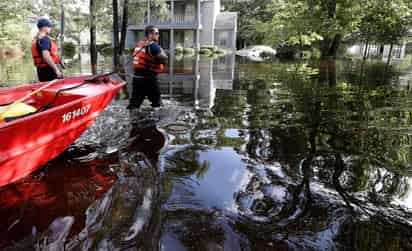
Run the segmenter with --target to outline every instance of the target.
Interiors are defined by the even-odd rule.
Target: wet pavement
[[[412,250],[412,116],[411,83],[406,70],[385,69],[381,64],[360,65],[351,61],[305,62],[277,62],[255,63],[232,57],[218,59],[185,60],[177,63],[171,74],[162,77],[162,90],[165,106],[157,113],[146,107],[141,111],[127,112],[125,96],[113,102],[82,137],[59,157],[31,176],[0,190],[0,249],[11,250],[268,250]]]

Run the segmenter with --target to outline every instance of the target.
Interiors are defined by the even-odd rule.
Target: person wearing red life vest
[[[50,81],[54,79],[63,77],[61,72],[58,66],[60,63],[60,58],[58,54],[58,48],[56,44],[49,36],[51,29],[53,25],[50,21],[44,18],[42,18],[37,21],[37,26],[39,30],[38,34],[36,35],[32,44],[31,50],[34,63],[37,69],[38,77],[40,82],[46,81]]]
[[[134,73],[132,95],[127,109],[138,109],[141,105],[146,97],[148,98],[153,108],[161,107],[160,85],[157,77],[158,74],[163,72],[164,64],[168,62],[168,57],[158,43],[159,39],[159,29],[151,25],[145,28],[145,38],[137,43],[133,53],[133,63]]]

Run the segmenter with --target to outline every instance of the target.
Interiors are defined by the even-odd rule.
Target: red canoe
[[[0,187],[6,185],[24,177],[43,166],[47,162],[60,154],[80,136],[93,122],[126,83],[115,75],[108,75],[93,78],[89,77],[67,78],[59,81],[51,86],[32,96],[24,102],[40,110],[40,111],[31,115],[0,124]],[[14,101],[46,84],[46,82],[12,88],[5,90],[0,90],[0,104],[6,104]]]

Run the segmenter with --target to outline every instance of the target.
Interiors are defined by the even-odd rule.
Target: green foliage
[[[318,29],[312,29],[311,25],[309,22],[308,18],[311,6],[303,1],[290,1],[286,2],[280,1],[274,1],[268,8],[275,14],[270,22],[265,23],[260,26],[266,35],[265,35],[264,41],[268,44],[274,45],[281,44],[286,44],[290,46],[299,46],[310,45],[315,41],[323,39],[316,31]]]
[[[166,1],[167,0],[150,0],[151,14],[151,19],[153,19],[157,21],[155,22],[161,23],[165,22],[170,21],[171,17],[170,7],[168,5]]]
[[[297,46],[293,46],[286,44],[282,44],[276,48],[277,50],[277,54],[275,55],[279,58],[286,59],[291,59],[295,58],[298,54],[298,48],[295,47]]]
[[[338,0],[334,1],[320,0],[291,0],[289,1],[273,1],[270,7],[274,15],[271,21],[262,25],[262,29],[264,30],[266,35],[264,41],[268,44],[285,44],[291,46],[295,46],[301,50],[305,47],[320,44],[324,54],[332,54],[336,53],[340,40],[356,30],[360,21],[361,15],[361,7],[360,0]]]
[[[386,0],[365,0],[363,6],[364,10],[364,14],[359,25],[359,37],[364,40],[382,44],[397,44],[406,36],[410,26],[412,24],[411,20],[412,16],[412,10],[408,4],[408,1],[402,0],[384,1]]]
[[[65,42],[63,45],[63,56],[66,57],[71,58],[75,55],[76,51],[76,45],[73,43],[69,42]]]
[[[175,51],[176,54],[180,54],[183,53],[184,48],[181,46],[176,46]]]
[[[406,36],[412,20],[412,3],[408,0],[396,0],[392,1],[382,0],[292,0],[287,1],[279,0],[271,1],[250,1],[226,5],[230,11],[239,11],[239,34],[240,40],[244,40],[249,44],[255,44],[264,43],[268,45],[300,51],[309,50],[314,47],[319,47],[322,56],[334,56],[338,53],[341,42],[353,37],[384,44],[397,44]],[[295,55],[295,53],[286,53],[285,55]],[[282,50],[291,52],[293,50]]]
[[[129,3],[129,7],[128,11],[129,15],[129,23],[133,25],[143,25],[147,16],[147,12],[148,0],[131,0]],[[157,23],[161,23],[170,21],[171,17],[170,7],[166,0],[150,0],[151,16],[151,20]]]
[[[128,13],[129,19],[129,23],[133,25],[143,25],[145,20],[144,19],[146,14],[147,6],[147,1],[141,0],[131,0],[129,3]]]
[[[114,47],[113,49],[112,44],[108,43],[103,43],[105,44],[100,44],[96,46],[98,51],[98,52],[104,56],[112,56],[114,52]]]
[[[224,49],[222,48],[216,48],[216,51],[215,49],[214,53],[219,54],[224,54],[228,52]]]
[[[25,50],[29,47],[31,39],[29,35],[29,26],[27,22],[27,18],[30,13],[31,5],[28,1],[20,0],[14,1],[2,1],[0,4],[0,46],[17,45]]]
[[[201,48],[199,52],[199,54],[205,55],[209,55],[213,54],[213,51],[209,49],[205,48]]]
[[[210,50],[212,53],[215,52],[218,48],[219,47],[212,45],[203,45],[199,48],[202,49]]]
[[[227,50],[213,45],[202,45],[199,52],[200,55],[212,57],[218,57],[229,53],[230,51]]]
[[[183,51],[184,54],[187,55],[194,55],[195,54],[195,50],[192,48],[184,48]]]
[[[272,2],[271,0],[257,0],[255,1],[234,1],[230,3],[224,3],[225,10],[231,11],[238,12],[238,42],[243,45],[245,43],[250,45],[264,43],[266,34],[262,28],[265,24],[269,23],[272,17],[274,12],[269,7]]]
[[[315,48],[313,48],[311,52],[311,59],[319,59],[321,57],[321,53],[319,49]]]
[[[258,25],[265,35],[264,40],[265,44],[274,45],[291,46],[301,50],[305,50],[305,48],[319,46],[322,56],[336,56],[342,40],[355,37],[372,42],[383,44],[398,44],[407,34],[408,30],[411,25],[412,15],[411,3],[407,0],[396,0],[392,1],[380,0],[338,0],[334,1],[322,0],[296,0],[284,1],[278,0],[272,2],[267,8],[274,14],[272,19],[268,22],[263,22]]]

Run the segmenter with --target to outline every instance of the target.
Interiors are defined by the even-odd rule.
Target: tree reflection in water
[[[237,81],[236,88],[247,91],[217,92],[212,117],[198,113],[202,126],[196,126],[193,135],[206,134],[204,140],[192,139],[193,144],[220,150],[225,146],[218,137],[225,129],[236,128],[242,132],[245,141],[238,141],[238,145],[231,145],[247,164],[251,177],[246,185],[234,194],[238,212],[235,222],[236,229],[246,235],[251,249],[266,248],[275,245],[298,249],[326,249],[343,248],[359,250],[403,250],[411,247],[410,221],[411,213],[392,203],[409,192],[411,136],[404,129],[410,126],[412,108],[407,100],[409,91],[398,91],[389,86],[347,84],[344,80],[353,78],[353,72],[345,72],[345,66],[332,61],[322,63],[318,71],[307,65],[302,66],[285,64],[256,66],[263,69],[261,74],[255,69],[243,69],[245,78]],[[193,173],[200,169],[203,149],[192,147],[189,156],[186,148],[174,157],[187,154],[187,162],[181,162],[180,166],[189,166]],[[271,67],[272,75],[267,77],[267,67]],[[387,233],[386,239],[381,237],[381,232]],[[367,234],[369,241],[362,239]],[[264,164],[264,168],[259,167],[259,163]],[[378,83],[386,83],[385,79]]]

